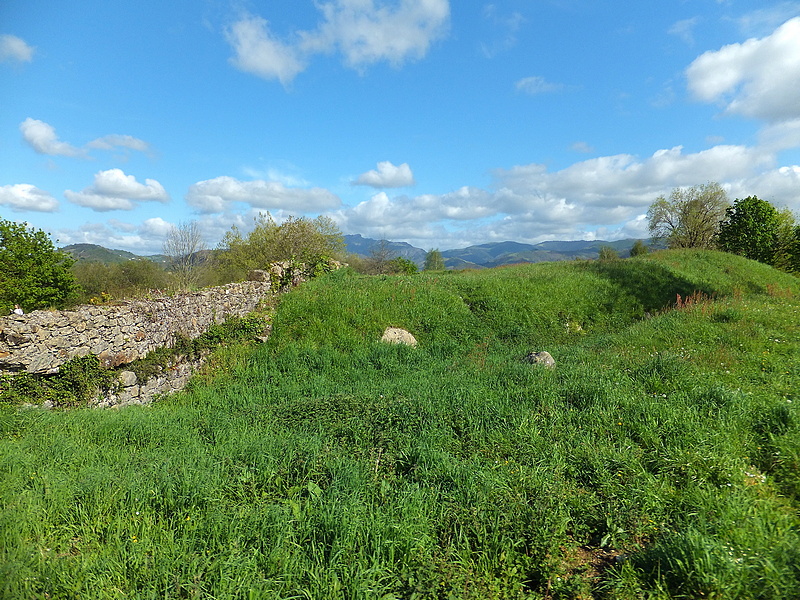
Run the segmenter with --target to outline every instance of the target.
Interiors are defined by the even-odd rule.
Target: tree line
[[[224,284],[245,279],[250,271],[265,268],[276,261],[292,261],[305,264],[309,270],[324,270],[331,260],[346,261],[357,271],[367,274],[409,274],[418,271],[416,263],[400,256],[392,256],[388,241],[379,242],[367,258],[347,254],[343,235],[334,221],[328,217],[290,217],[280,224],[268,213],[256,217],[252,230],[246,233],[234,225],[213,250],[207,247],[197,223],[193,221],[181,223],[173,227],[163,242],[163,252],[167,259],[163,265],[143,257],[114,264],[85,260],[78,261],[68,254],[57,249],[46,232],[0,218],[0,314],[8,314],[16,304],[26,311],[51,308],[65,308],[83,303],[100,304],[154,293],[168,293]],[[444,261],[438,249],[428,253],[426,268],[444,270]]]

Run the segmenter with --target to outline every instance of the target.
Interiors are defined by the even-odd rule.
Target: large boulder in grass
[[[541,351],[537,352],[532,352],[525,356],[524,361],[536,365],[541,365],[548,368],[555,368],[555,361],[549,353],[545,351]]]
[[[417,347],[417,342],[413,335],[405,329],[393,327],[388,327],[384,332],[381,341],[389,343],[402,344],[408,345],[413,347]]]

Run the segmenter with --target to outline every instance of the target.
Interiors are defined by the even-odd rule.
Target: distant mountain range
[[[69,254],[78,261],[85,261],[98,262],[106,264],[112,264],[124,262],[132,259],[145,258],[158,263],[164,263],[168,262],[168,258],[163,255],[156,255],[142,256],[122,250],[114,249],[109,249],[99,245],[93,244],[80,243],[62,247],[61,250]]]
[[[581,259],[596,259],[602,246],[613,248],[622,258],[627,257],[636,239],[612,241],[548,241],[533,245],[510,241],[490,243],[471,246],[461,249],[446,250],[441,252],[447,267],[451,269],[480,268],[488,268],[511,264],[559,261]],[[383,241],[357,235],[344,235],[347,253],[368,257],[379,248],[382,242],[392,259],[398,256],[415,262],[418,266],[423,267],[427,251],[404,242]],[[110,249],[94,244],[74,244],[61,248],[78,260],[95,261],[107,264],[113,264],[136,258],[145,258],[158,263],[168,263],[168,258],[163,255],[140,256],[126,251]],[[651,240],[645,240],[649,245]]]
[[[627,257],[636,239],[626,239],[611,242],[599,240],[593,241],[547,241],[535,245],[509,241],[476,245],[461,249],[446,250],[441,252],[447,267],[453,269],[476,268],[488,268],[511,264],[543,262],[583,259],[596,259],[602,246],[613,248],[622,258]],[[427,251],[403,242],[388,242],[384,244],[390,251],[392,257],[400,256],[423,266]],[[381,240],[366,238],[360,235],[344,235],[347,252],[367,257],[381,244]],[[649,244],[651,240],[644,240]]]

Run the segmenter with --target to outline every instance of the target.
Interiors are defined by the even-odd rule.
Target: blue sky
[[[261,211],[280,220],[290,215],[331,215],[343,231],[445,250],[484,242],[645,238],[647,206],[674,188],[719,181],[733,198],[755,195],[800,212],[800,1],[730,0],[637,1],[547,0],[308,0],[175,0],[101,1],[3,0],[0,11],[0,216],[46,230],[62,245],[84,242],[146,254],[158,253],[171,226],[196,220],[211,248],[233,224],[247,230]]]

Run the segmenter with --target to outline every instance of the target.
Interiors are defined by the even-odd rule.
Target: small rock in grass
[[[548,368],[555,368],[555,362],[552,356],[548,352],[544,351],[538,352],[532,352],[525,356],[524,360],[528,363],[538,365],[542,365]]]
[[[417,341],[411,333],[401,328],[389,327],[384,332],[381,341],[390,343],[403,344],[415,347],[417,346]]]

